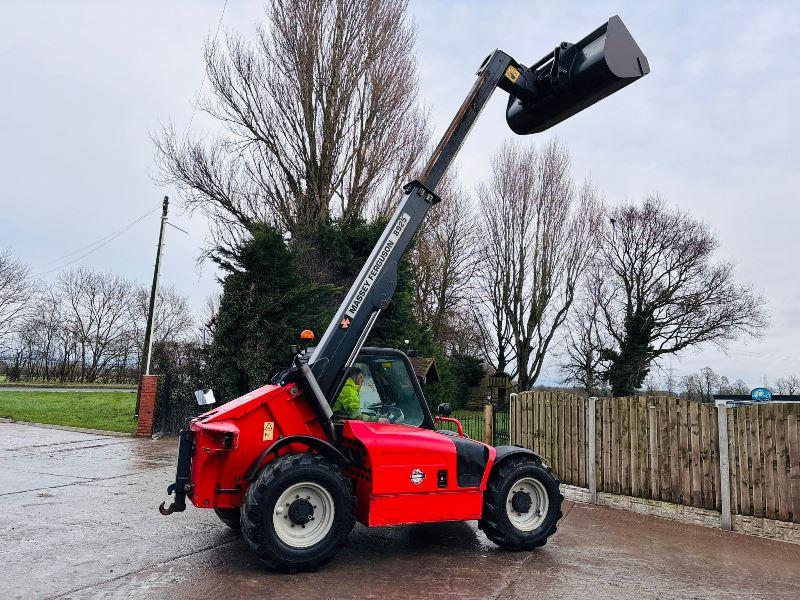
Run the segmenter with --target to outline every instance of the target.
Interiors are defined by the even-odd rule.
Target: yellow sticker
[[[520,71],[513,66],[509,65],[505,72],[505,76],[510,80],[515,83],[520,75]]]
[[[263,436],[263,441],[269,441],[273,439],[274,435],[274,422],[268,421],[264,423]]]

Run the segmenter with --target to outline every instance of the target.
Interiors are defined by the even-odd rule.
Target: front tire
[[[491,541],[505,550],[529,550],[543,546],[556,531],[558,521],[562,517],[561,506],[563,499],[559,489],[559,481],[538,456],[511,457],[495,469],[490,478],[484,497],[483,517],[479,522],[479,526]]]
[[[308,454],[289,454],[270,462],[246,492],[242,508],[242,529],[244,538],[250,547],[271,569],[292,572],[314,570],[328,561],[343,543],[355,523],[354,502],[350,483],[342,474],[338,465],[324,456]]]
[[[222,509],[214,508],[214,512],[222,522],[234,531],[241,531],[241,522],[240,509],[236,508]]]

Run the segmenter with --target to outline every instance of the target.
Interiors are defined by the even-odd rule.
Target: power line
[[[55,264],[76,254],[92,247],[114,236],[117,232],[122,230],[117,230],[106,236],[61,256],[40,265],[32,269],[35,271],[42,269],[52,264]],[[147,216],[156,210],[155,208],[138,218],[137,221]],[[129,226],[127,225],[121,229],[124,229]]]
[[[160,206],[156,206],[123,227],[96,241],[64,255],[59,258],[48,262],[40,266],[39,269],[55,263],[60,262],[82,251],[86,251],[65,263],[50,269],[34,274],[35,277],[39,277],[67,267],[86,257],[109,244],[160,208]]]

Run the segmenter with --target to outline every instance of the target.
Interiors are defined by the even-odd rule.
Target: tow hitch
[[[176,511],[179,512],[186,510],[186,495],[191,493],[190,475],[191,465],[191,460],[194,448],[194,432],[187,429],[180,432],[179,441],[179,448],[175,482],[169,485],[167,491],[168,495],[175,494],[175,498],[169,507],[165,507],[166,502],[162,502],[159,507],[159,512],[163,515],[169,515]]]

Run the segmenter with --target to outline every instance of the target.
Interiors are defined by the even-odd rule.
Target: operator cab
[[[357,414],[348,414],[333,402],[335,422],[351,419],[398,424],[429,429],[434,429],[434,422],[418,380],[414,373],[413,368],[406,354],[396,349],[378,348],[363,348],[352,366],[363,375],[363,382],[358,392],[360,406]]]

